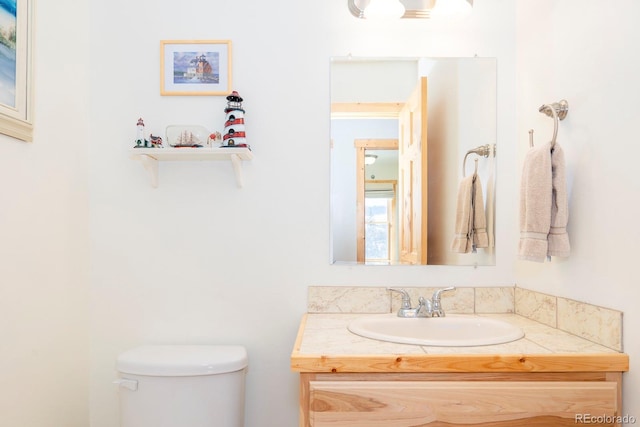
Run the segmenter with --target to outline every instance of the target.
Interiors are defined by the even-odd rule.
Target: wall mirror
[[[495,265],[495,168],[496,142],[496,58],[347,58],[331,59],[331,262],[373,265]],[[488,235],[488,246],[467,252],[451,249],[456,230],[456,211],[458,207],[458,189],[463,176],[474,175],[482,188],[483,207]]]

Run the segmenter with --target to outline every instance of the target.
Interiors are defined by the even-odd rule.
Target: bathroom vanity
[[[525,337],[508,343],[473,347],[442,347],[399,344],[360,337],[348,331],[348,324],[363,314],[307,314],[302,319],[291,357],[291,368],[300,375],[300,427],[377,426],[393,427],[426,426],[557,426],[586,424],[604,426],[622,425],[621,385],[623,372],[628,370],[628,355],[515,314],[482,315],[514,323],[524,330]]]

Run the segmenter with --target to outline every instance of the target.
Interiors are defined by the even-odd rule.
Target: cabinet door
[[[618,390],[616,382],[552,381],[533,382],[461,381],[412,382],[404,381],[311,381],[309,389],[309,422],[311,427],[396,427],[475,426],[574,426],[589,417],[597,415],[607,422],[597,423],[601,418],[588,419],[590,425],[614,425],[618,403]]]

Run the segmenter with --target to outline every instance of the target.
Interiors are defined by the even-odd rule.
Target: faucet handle
[[[385,288],[389,291],[391,291],[399,293],[402,295],[402,309],[411,309],[411,300],[410,296],[406,290],[399,288]]]
[[[455,290],[455,287],[448,287],[447,288],[437,289],[434,293],[432,297],[432,317],[445,317],[445,313],[443,309],[442,309],[440,297],[442,292]]]
[[[432,300],[434,302],[439,302],[441,297],[441,293],[447,291],[452,291],[457,289],[453,286],[450,287],[438,289],[433,293]]]

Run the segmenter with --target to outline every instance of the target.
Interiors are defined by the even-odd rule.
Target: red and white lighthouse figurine
[[[243,98],[239,95],[237,91],[234,91],[226,97],[228,103],[225,109],[226,117],[222,146],[225,147],[247,147],[245,132],[244,115],[245,111],[242,107]]]

